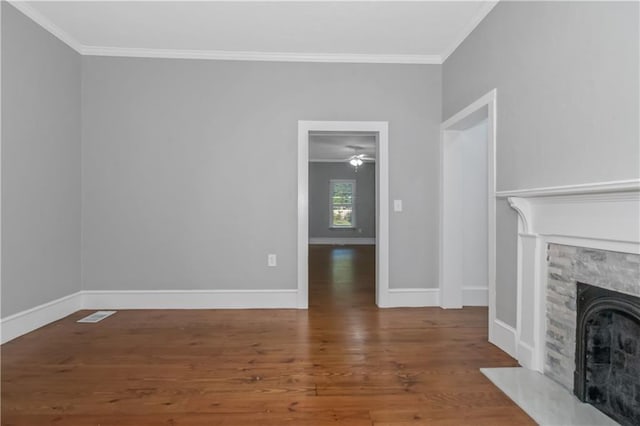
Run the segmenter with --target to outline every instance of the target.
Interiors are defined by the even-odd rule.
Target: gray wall
[[[385,120],[390,122],[390,197],[404,200],[404,212],[390,215],[390,287],[437,287],[437,206],[438,146],[441,103],[441,66],[243,62],[83,57],[83,236],[83,282],[86,289],[104,289],[296,288],[297,161],[297,120]],[[266,253],[278,254],[278,268],[266,268]]]
[[[447,118],[492,89],[497,87],[497,190],[508,190],[637,178],[640,174],[640,145],[638,93],[639,57],[638,2],[500,2],[443,65],[443,118]],[[502,200],[498,207],[498,289],[498,317],[511,325],[515,323],[515,263],[512,250],[515,245],[515,215]]]
[[[640,177],[638,114],[638,3],[501,2],[442,66],[270,63],[85,57],[81,59],[70,49],[3,1],[2,6],[2,250],[2,313],[3,317],[80,290],[80,221],[82,225],[83,283],[89,289],[294,288],[296,261],[296,120],[388,120],[390,124],[390,198],[404,200],[404,212],[391,214],[391,287],[437,287],[437,222],[438,128],[443,110],[445,119],[493,88],[498,88],[498,190],[627,179]],[[498,318],[515,325],[515,215],[502,200],[498,204]],[[279,267],[266,268],[266,253],[278,253]],[[80,126],[82,130],[82,191],[80,187]]]
[[[375,163],[364,163],[356,172],[354,167],[345,162],[338,163],[326,162],[310,162],[309,167],[309,238],[375,238],[375,198],[376,194],[375,181]],[[331,179],[351,179],[356,180],[356,229],[329,229],[330,217],[330,204],[329,184]]]
[[[2,318],[80,290],[80,140],[81,120],[80,95],[81,61],[77,53],[5,2],[2,2],[2,259]]]

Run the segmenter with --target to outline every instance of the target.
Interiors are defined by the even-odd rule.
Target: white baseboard
[[[309,244],[328,245],[376,245],[376,238],[368,238],[358,237],[348,238],[350,237],[336,238],[329,237],[327,238],[309,238]]]
[[[488,287],[464,287],[462,291],[463,306],[488,306]]]
[[[21,312],[0,320],[0,340],[2,344],[69,315],[82,309],[108,309],[112,310],[123,309],[246,309],[297,308],[297,289],[290,290],[181,290],[147,291],[81,291]]]
[[[4,343],[82,309],[234,309],[297,309],[297,289],[284,289],[282,290],[167,290],[145,291],[141,290],[103,291],[82,291],[10,316],[0,320],[1,342]],[[387,297],[383,307],[423,307],[440,306],[440,290],[436,288],[425,289],[415,288],[397,288],[388,290]]]
[[[81,309],[82,309],[82,295],[80,291],[72,294],[18,313],[7,317],[0,320],[0,342],[3,344],[20,336],[65,317]]]
[[[512,357],[516,359],[516,330],[507,324],[495,318],[491,332],[489,337],[489,341],[508,354]]]
[[[279,308],[284,309],[289,308],[293,309],[297,308],[297,289],[285,290],[177,290],[131,291],[126,290],[118,291],[83,291],[84,309],[266,309]]]
[[[534,351],[532,347],[524,342],[520,341],[517,346],[517,360],[521,366],[533,370],[535,370],[533,361],[534,357]]]
[[[437,288],[423,289],[425,288],[395,288],[388,290],[385,305],[380,307],[390,308],[397,307],[427,307],[440,306],[440,290]]]

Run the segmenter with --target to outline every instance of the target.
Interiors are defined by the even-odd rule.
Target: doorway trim
[[[298,284],[297,307],[301,309],[307,309],[309,293],[308,288],[308,249],[309,239],[308,234],[309,212],[308,195],[309,131],[361,132],[368,132],[377,133],[376,180],[376,303],[378,307],[388,307],[389,275],[389,205],[388,122],[384,121],[298,121],[298,227],[297,250],[297,280]]]
[[[439,231],[439,284],[441,299],[441,308],[462,308],[463,290],[459,283],[447,279],[452,270],[457,267],[460,256],[461,246],[446,246],[446,242],[455,240],[456,231],[445,228],[445,218],[455,215],[456,206],[452,206],[447,203],[447,195],[455,189],[445,181],[446,172],[445,168],[447,149],[447,145],[456,127],[468,121],[472,122],[480,118],[487,118],[487,195],[488,199],[487,248],[487,268],[489,324],[489,341],[495,344],[494,326],[496,318],[496,174],[496,128],[497,90],[494,89],[466,107],[441,124],[440,153],[440,193],[439,202],[440,208]]]

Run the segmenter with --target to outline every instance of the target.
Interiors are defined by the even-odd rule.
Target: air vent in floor
[[[118,311],[97,311],[77,321],[79,323],[96,323],[116,313]]]

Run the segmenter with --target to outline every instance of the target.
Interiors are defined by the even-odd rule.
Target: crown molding
[[[459,34],[454,43],[451,44],[449,48],[445,50],[441,56],[441,63],[444,63],[448,58],[462,43],[499,2],[499,0],[485,2],[474,16],[467,24]]]
[[[374,54],[328,53],[276,52],[229,51],[173,49],[132,48],[83,45],[71,35],[59,27],[23,0],[6,0],[12,6],[80,54],[90,56],[130,57],[176,59],[226,60],[231,61],[305,62],[328,63],[354,63],[440,65],[447,59],[497,4],[499,0],[486,2],[462,30],[454,43],[440,55],[402,54]]]
[[[19,11],[32,20],[37,24],[46,30],[73,49],[82,55],[84,46],[76,40],[76,39],[56,25],[43,15],[32,7],[25,1],[11,0],[7,0],[7,2]]]
[[[120,48],[116,47],[82,46],[82,55],[95,56],[128,57],[178,59],[194,59],[240,61],[302,62],[345,63],[377,63],[400,64],[441,64],[441,57],[437,55],[398,55],[364,54],[320,53],[272,52],[229,51],[190,50],[174,49]]]

